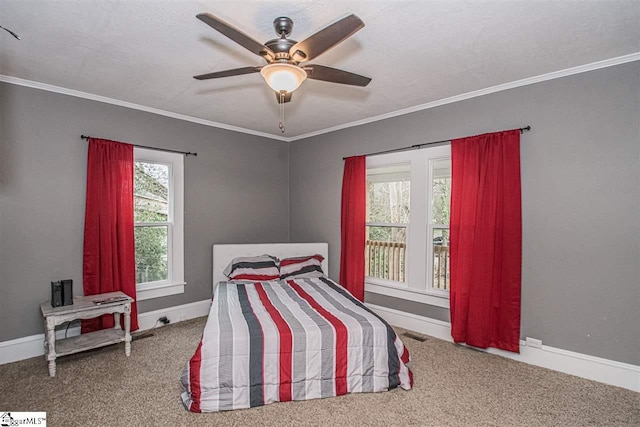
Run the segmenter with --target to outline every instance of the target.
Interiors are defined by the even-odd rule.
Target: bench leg
[[[131,312],[131,305],[126,303],[124,310],[124,318],[125,340],[125,355],[129,358],[131,351],[131,342],[132,338],[130,332],[130,328],[131,318],[130,320]]]
[[[55,358],[56,360],[55,345],[55,325],[52,319],[47,319],[46,321],[47,331],[46,329],[47,351],[47,355],[49,375],[52,377],[55,377],[56,371],[56,365]]]

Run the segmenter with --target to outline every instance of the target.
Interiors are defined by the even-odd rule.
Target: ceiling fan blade
[[[281,101],[281,98],[279,93],[275,92],[273,93],[275,94],[278,104],[285,103],[287,103],[291,101],[292,93],[290,92],[285,94],[284,97],[284,101]]]
[[[209,13],[201,13],[196,15],[197,18],[219,32],[252,52],[260,56],[271,59],[275,58],[274,52],[269,48],[260,43],[244,33]]]
[[[307,73],[307,78],[335,83],[365,87],[370,83],[371,78],[342,70],[320,65],[311,65],[303,67]]]
[[[298,43],[291,48],[289,52],[291,57],[294,61],[301,62],[312,60],[323,53],[346,39],[365,26],[364,22],[354,14],[352,14],[326,27],[304,40]]]
[[[202,80],[218,78],[234,76],[253,73],[260,71],[262,67],[245,67],[241,68],[227,70],[215,72],[199,75],[193,77],[198,80]]]

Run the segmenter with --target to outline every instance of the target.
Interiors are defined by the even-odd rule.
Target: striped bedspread
[[[378,392],[400,387],[407,390],[412,387],[412,374],[408,366],[410,361],[409,353],[391,327],[339,285],[326,277],[301,279],[253,283],[222,282],[217,286],[203,335],[195,353],[187,364],[181,379],[184,390],[182,400],[186,408],[193,412],[209,412],[254,407],[279,401],[302,400],[335,396],[356,392]]]

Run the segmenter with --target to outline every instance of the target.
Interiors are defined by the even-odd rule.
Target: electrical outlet
[[[529,337],[526,337],[526,344],[528,347],[541,349],[542,345],[542,341],[541,340]]]
[[[159,322],[165,325],[170,323],[170,320],[166,317],[168,316],[163,316],[159,318],[158,321]]]

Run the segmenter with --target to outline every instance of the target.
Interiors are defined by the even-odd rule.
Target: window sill
[[[136,292],[137,296],[136,301],[140,301],[163,297],[173,295],[180,294],[184,293],[184,287],[186,284],[186,282],[177,282],[179,283],[162,284],[158,285],[144,286],[144,288],[137,288]]]
[[[449,308],[450,304],[448,295],[433,295],[426,292],[411,289],[373,283],[369,282],[365,282],[365,291],[383,295],[435,306],[445,308]]]

